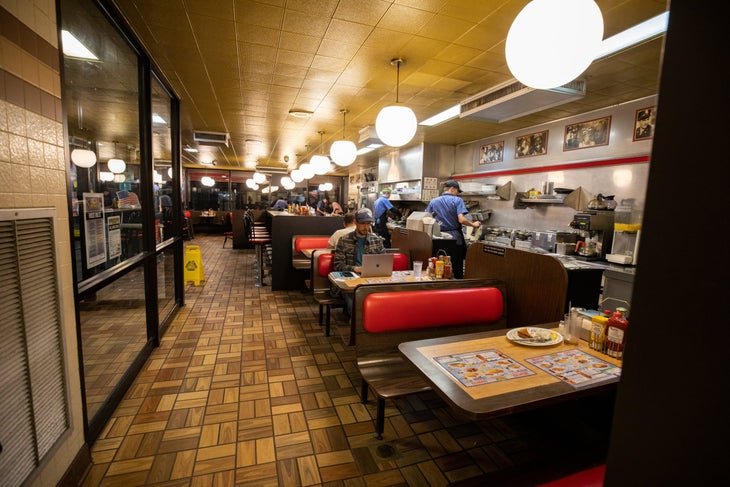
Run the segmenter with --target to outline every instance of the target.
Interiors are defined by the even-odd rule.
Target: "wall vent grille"
[[[3,315],[0,326],[0,439],[3,448],[0,457],[0,477],[3,485],[12,486],[22,485],[69,426],[66,381],[63,354],[62,330],[53,221],[54,209],[0,210],[0,305]]]

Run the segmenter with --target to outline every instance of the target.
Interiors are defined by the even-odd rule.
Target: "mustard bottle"
[[[607,327],[607,323],[610,316],[610,311],[606,309],[602,315],[597,315],[592,317],[591,323],[589,343],[590,348],[601,352],[605,352],[605,344]]]
[[[444,276],[444,269],[445,265],[443,260],[437,260],[435,263],[435,275],[436,279],[442,279]]]

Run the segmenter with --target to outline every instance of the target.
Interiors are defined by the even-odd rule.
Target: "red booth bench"
[[[505,283],[492,279],[466,279],[395,284],[362,285],[355,289],[353,312],[357,365],[362,377],[361,401],[367,403],[368,389],[372,389],[377,398],[376,426],[377,438],[381,440],[384,429],[385,400],[431,390],[429,386],[413,367],[405,361],[398,350],[398,345],[403,342],[506,328]]]

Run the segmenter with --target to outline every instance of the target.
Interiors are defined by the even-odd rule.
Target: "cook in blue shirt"
[[[391,247],[391,238],[389,229],[387,228],[388,216],[390,213],[400,219],[401,214],[399,210],[397,210],[389,200],[391,193],[391,188],[385,188],[381,190],[381,195],[374,203],[374,212],[373,210],[375,221],[373,227],[374,232],[381,236],[384,240],[384,245],[387,249]]]
[[[442,195],[430,201],[425,211],[431,214],[439,224],[441,231],[450,235],[456,240],[456,249],[451,257],[452,265],[452,271],[455,278],[463,279],[463,263],[466,252],[466,247],[462,230],[463,225],[474,227],[478,227],[482,224],[478,221],[473,222],[465,216],[468,212],[465,204],[461,197],[457,195],[462,192],[457,181],[453,180],[448,180],[444,185],[444,191]]]

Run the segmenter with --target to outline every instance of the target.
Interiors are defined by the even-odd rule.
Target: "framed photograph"
[[[479,165],[490,163],[499,162],[503,161],[504,145],[504,141],[495,142],[487,144],[480,147]]]
[[[601,118],[569,125],[566,125],[565,129],[563,150],[566,151],[608,145],[610,132],[611,116]]]
[[[633,141],[653,139],[656,109],[656,105],[651,107],[647,107],[636,110],[633,137]]]
[[[515,154],[515,159],[527,157],[544,155],[547,153],[548,131],[544,131],[516,137]]]

